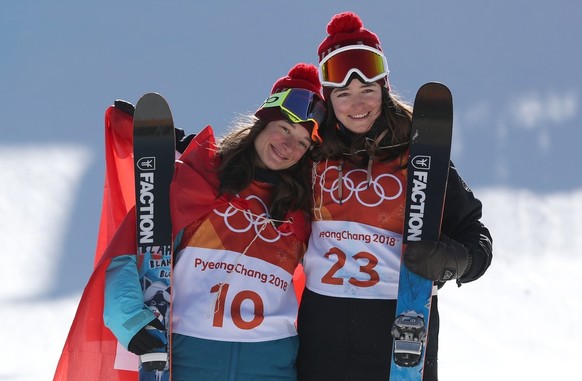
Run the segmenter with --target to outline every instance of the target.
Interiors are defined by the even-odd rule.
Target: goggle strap
[[[311,135],[311,140],[318,143],[322,143],[323,141],[319,134],[319,124],[314,120],[313,119],[314,125]]]

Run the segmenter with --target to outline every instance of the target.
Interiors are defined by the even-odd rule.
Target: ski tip
[[[451,97],[451,92],[450,90],[447,86],[442,83],[438,82],[430,82],[423,84],[419,89],[417,93],[417,94],[430,93],[437,94],[441,94],[445,96]]]
[[[158,93],[153,92],[147,93],[140,97],[135,107],[134,120],[171,120],[171,113],[169,105],[163,96]]]
[[[139,106],[146,106],[150,104],[155,104],[157,105],[161,103],[168,105],[167,101],[165,100],[163,96],[156,92],[150,92],[142,95],[138,101],[136,105],[136,109]]]

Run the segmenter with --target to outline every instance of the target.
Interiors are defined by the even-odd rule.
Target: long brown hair
[[[399,99],[397,95],[389,92],[386,88],[382,86],[382,112],[368,133],[357,136],[341,126],[335,115],[330,96],[327,100],[328,114],[323,128],[318,131],[324,142],[313,150],[312,157],[315,162],[329,158],[338,159],[345,159],[359,166],[365,165],[370,157],[383,161],[388,161],[400,157],[406,152],[410,138],[410,129],[412,117],[412,107],[407,103]],[[383,134],[382,138],[378,141],[378,137]]]
[[[254,142],[258,134],[268,125],[258,118],[249,115],[238,118],[232,130],[219,142],[219,153],[222,158],[222,162],[218,169],[220,182],[219,193],[234,195],[249,186],[255,177],[257,154],[254,146]],[[283,220],[288,211],[302,210],[309,214],[310,209],[311,191],[309,173],[309,169],[306,162],[308,155],[304,155],[295,165],[287,169],[279,171],[269,171],[279,179],[274,185],[269,206],[270,217],[277,220]]]

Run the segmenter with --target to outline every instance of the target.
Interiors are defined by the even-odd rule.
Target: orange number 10
[[[242,290],[234,296],[230,310],[233,322],[238,328],[245,330],[250,330],[260,325],[264,319],[264,304],[260,296],[255,292],[248,290]],[[224,313],[226,301],[226,296],[229,289],[229,284],[217,284],[211,288],[211,293],[218,293],[217,307],[214,312],[213,326],[222,328],[224,320]],[[241,309],[242,304],[246,299],[252,302],[254,306],[254,317],[249,321],[243,320]]]

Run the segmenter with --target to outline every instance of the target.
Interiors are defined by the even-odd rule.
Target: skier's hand
[[[152,351],[153,348],[160,348],[164,346],[163,342],[149,333],[148,332],[145,327],[138,331],[135,335],[130,341],[128,345],[128,350],[134,354],[141,355]],[[148,324],[160,330],[165,331],[164,325],[156,318]]]
[[[411,271],[428,279],[441,282],[459,278],[469,270],[470,264],[470,255],[466,247],[462,244],[443,235],[440,241],[420,241],[408,243],[407,247],[403,255],[403,259],[405,264]]]

